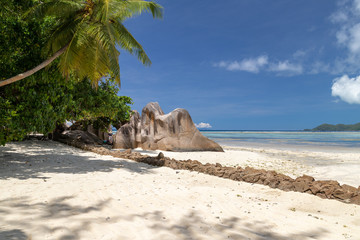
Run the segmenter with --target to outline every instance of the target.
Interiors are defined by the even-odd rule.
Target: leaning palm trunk
[[[125,20],[145,11],[150,12],[154,18],[162,18],[162,7],[155,3],[142,0],[46,0],[33,9],[35,16],[43,18],[50,16],[57,20],[45,49],[46,54],[51,57],[33,69],[8,79],[0,82],[0,87],[23,79],[31,75],[45,67],[59,57],[59,70],[65,77],[72,73],[81,79],[88,78],[96,86],[103,77],[111,74],[114,78],[116,82],[120,85],[120,76],[119,57],[120,53],[116,46],[134,55],[145,65],[150,65],[151,62],[142,47],[128,31],[123,24]]]
[[[55,53],[53,56],[43,62],[39,65],[34,68],[23,73],[17,75],[8,79],[4,80],[0,82],[0,87],[10,84],[23,79],[33,74],[49,65],[51,63],[62,54],[65,52],[68,47],[68,45],[66,45]]]

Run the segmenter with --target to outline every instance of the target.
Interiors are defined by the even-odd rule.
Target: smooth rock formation
[[[106,131],[104,132],[103,130],[95,128],[94,127],[93,125],[88,125],[87,128],[87,132],[88,132],[97,136],[102,140],[105,141],[109,141],[109,133],[113,132],[112,131],[111,125],[108,126]]]
[[[84,144],[99,145],[103,144],[103,141],[94,134],[90,133],[86,131],[78,130],[66,130],[60,134],[54,135],[54,140],[68,144],[72,142],[78,141],[84,143]]]
[[[105,132],[102,129],[96,128],[92,125],[87,125],[87,123],[82,121],[77,121],[69,127],[67,128],[61,128],[59,129],[63,131],[58,131],[61,133],[66,130],[70,129],[72,131],[77,130],[82,131],[86,131],[91,134],[95,135],[100,139],[104,141],[109,141],[109,133],[113,132],[112,131],[111,125],[108,126]]]
[[[138,112],[134,111],[129,123],[122,126],[117,132],[114,138],[113,148],[123,148],[121,149],[135,148],[139,147],[143,149],[155,150],[178,151],[223,151],[223,149],[216,143],[202,135],[195,126],[187,110],[183,109],[176,109],[168,114],[164,114],[158,103],[154,102],[148,104],[143,108],[141,118]]]

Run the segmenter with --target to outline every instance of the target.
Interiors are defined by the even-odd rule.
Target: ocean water
[[[331,150],[331,149],[356,151],[360,151],[360,132],[316,132],[294,131],[201,131],[202,134],[216,142],[222,145],[238,147],[273,147],[287,149],[298,149],[302,148],[307,149],[326,149]]]

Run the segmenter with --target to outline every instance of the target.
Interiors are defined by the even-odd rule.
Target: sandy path
[[[194,239],[318,239],[360,239],[360,206],[346,204],[332,200],[325,200],[311,195],[292,192],[285,192],[260,185],[238,182],[183,170],[179,171],[167,168],[157,168],[144,164],[86,152],[54,142],[30,141],[12,144],[0,148],[0,239],[63,239]]]

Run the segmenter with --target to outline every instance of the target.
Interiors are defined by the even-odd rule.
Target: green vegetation
[[[146,54],[142,47],[123,25],[125,20],[143,12],[148,11],[152,13],[153,17],[162,17],[162,10],[161,6],[153,2],[137,0],[46,0],[33,5],[34,6],[28,15],[45,21],[51,21],[52,25],[48,32],[48,37],[45,52],[49,58],[40,64],[28,71],[16,76],[0,82],[0,87],[15,82],[31,75],[48,65],[59,57],[58,65],[59,69],[63,76],[68,77],[71,73],[82,79],[86,77],[96,86],[102,78],[111,74],[115,81],[120,84],[120,72],[118,59],[120,54],[116,47],[116,45],[136,56],[143,64],[147,65],[151,64],[150,60]]]
[[[342,124],[333,125],[329,124],[323,124],[316,127],[312,129],[306,129],[303,131],[360,131],[360,123],[355,123],[357,124],[352,124],[348,125]]]
[[[104,128],[110,124],[117,126],[129,120],[131,98],[118,96],[119,68],[117,57],[119,53],[115,48],[116,43],[128,51],[135,54],[145,63],[149,63],[148,59],[140,45],[136,45],[122,27],[119,32],[113,29],[113,25],[107,26],[105,22],[113,20],[109,16],[115,16],[115,20],[119,26],[122,20],[149,8],[156,16],[157,5],[145,7],[137,1],[129,1],[128,8],[114,8],[111,13],[105,12],[85,17],[97,9],[94,5],[92,10],[80,8],[80,5],[93,3],[93,1],[66,1],[8,0],[3,2],[0,11],[0,16],[2,20],[0,24],[0,81],[41,64],[46,57],[71,39],[78,42],[73,46],[69,44],[66,49],[69,53],[57,59],[43,71],[38,72],[21,81],[15,82],[0,88],[0,144],[15,140],[21,140],[28,134],[34,132],[45,134],[52,132],[67,120],[80,121],[86,124],[92,124],[98,128]],[[39,18],[31,14],[24,18],[24,14],[34,7],[45,17]],[[115,40],[111,40],[108,32],[99,31],[108,27],[116,35]],[[80,22],[73,14],[80,14],[81,10],[84,18]],[[96,4],[107,3],[123,2],[125,1],[96,1]],[[93,55],[101,50],[103,55]],[[85,26],[89,35],[84,37],[85,31]],[[103,5],[98,11],[103,10],[107,7]],[[113,55],[105,56],[110,50]],[[39,9],[39,4],[47,4]],[[85,49],[89,49],[89,53],[85,53]]]

